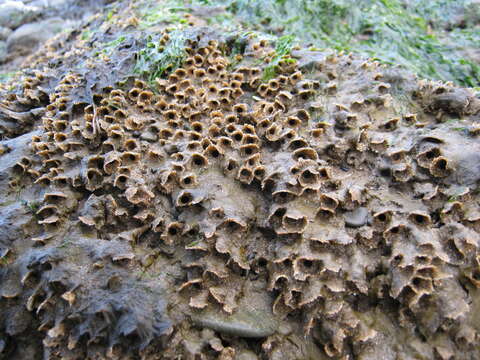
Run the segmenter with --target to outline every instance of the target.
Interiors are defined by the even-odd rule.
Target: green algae
[[[473,4],[471,0],[417,0],[406,2],[399,0],[361,0],[354,2],[343,0],[267,0],[262,1],[244,0],[210,0],[209,5],[225,6],[225,14],[216,15],[211,22],[223,27],[233,27],[240,22],[245,28],[282,36],[295,36],[301,45],[312,46],[321,49],[331,48],[341,51],[354,52],[390,64],[398,64],[424,78],[452,81],[464,86],[473,87],[478,86],[480,77],[480,65],[466,54],[466,50],[476,48],[479,37],[480,6]],[[457,19],[460,15],[465,17],[460,27],[456,26]]]
[[[24,208],[26,212],[30,214],[35,218],[38,216],[36,214],[39,209],[40,209],[41,203],[37,201],[31,201],[23,200],[22,198],[21,203]]]
[[[172,0],[154,1],[148,0],[143,2],[138,13],[140,20],[139,28],[145,30],[160,24],[186,24],[189,22],[185,17],[186,14],[190,13],[193,6],[209,6],[211,1],[205,0]]]
[[[151,83],[157,78],[161,78],[162,77],[179,67],[183,62],[187,55],[185,48],[186,38],[183,31],[181,29],[177,29],[169,33],[170,40],[163,46],[158,39],[155,39],[150,35],[144,48],[139,51],[137,55],[137,59],[134,70],[135,73],[145,78]]]
[[[9,81],[11,79],[19,72],[6,72],[4,73],[0,73],[0,83]]]
[[[276,42],[275,55],[267,67],[265,67],[263,74],[263,80],[267,81],[274,78],[278,73],[278,66],[281,61],[291,62],[296,60],[290,58],[290,53],[293,47],[294,39],[293,35],[286,35],[279,38]]]
[[[187,20],[184,18],[184,14],[187,12],[187,8],[183,7],[183,1],[173,0],[156,3],[149,3],[142,8],[140,15],[140,23],[139,25],[140,29],[147,29],[151,27],[162,23],[166,23],[170,24],[175,23],[186,24]]]

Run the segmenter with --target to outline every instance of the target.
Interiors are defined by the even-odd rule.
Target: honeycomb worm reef
[[[201,34],[186,41],[187,60],[164,79],[157,78],[154,88],[137,78],[119,86],[92,87],[83,71],[65,73],[50,92],[44,84],[52,82],[47,70],[39,70],[24,79],[17,93],[4,89],[0,106],[0,128],[5,139],[0,147],[1,183],[9,194],[1,205],[0,262],[0,358],[96,359],[480,359],[480,221],[478,184],[480,179],[479,102],[472,92],[449,84],[419,80],[396,69],[343,54],[296,50],[290,55],[298,61],[281,60],[275,77],[265,82],[262,71],[274,54],[272,45],[264,40],[249,39],[241,62],[227,58],[224,39]],[[14,201],[21,188],[27,201]],[[168,42],[169,34],[165,32],[161,41]]]

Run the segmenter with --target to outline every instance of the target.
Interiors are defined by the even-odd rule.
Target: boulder
[[[65,28],[66,22],[59,18],[55,18],[42,21],[23,25],[14,31],[9,37],[7,41],[7,47],[9,52],[17,51],[26,54],[30,53],[37,49],[39,45],[43,43]]]
[[[38,7],[26,5],[21,2],[17,1],[6,1],[0,4],[0,27],[6,27],[11,29],[15,29],[24,24],[30,22],[35,19],[35,17],[39,15],[40,11]]]
[[[12,31],[11,29],[4,27],[0,27],[0,41],[5,41],[11,33]]]
[[[7,56],[7,45],[5,41],[0,41],[0,63],[3,63],[5,60]]]

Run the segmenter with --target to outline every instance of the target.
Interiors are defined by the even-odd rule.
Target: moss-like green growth
[[[120,36],[116,39],[101,45],[101,49],[97,50],[94,54],[94,56],[98,56],[101,54],[108,55],[112,53],[114,49],[115,49],[126,40],[126,37],[122,35],[123,36]]]
[[[93,31],[89,29],[85,29],[81,34],[81,40],[87,41],[90,40],[91,37],[93,33]]]
[[[221,14],[216,14],[206,20],[209,25],[213,25],[218,26],[228,31],[232,31],[236,29],[237,25],[235,24],[234,15],[229,13],[219,13]]]
[[[225,5],[229,16],[216,15],[219,24],[225,26],[226,19],[238,20],[247,28],[279,35],[294,35],[302,45],[313,46],[321,49],[328,48],[361,54],[367,57],[373,57],[384,63],[399,64],[423,77],[455,82],[462,85],[471,87],[478,86],[480,77],[480,67],[467,53],[477,47],[480,29],[473,24],[478,24],[480,17],[480,5],[468,0],[415,0],[407,2],[399,0],[359,0],[354,2],[347,0],[210,0],[210,4]],[[459,16],[464,19],[458,23]]]
[[[215,1],[211,0],[159,0],[155,1],[151,0],[144,0],[137,3],[138,12],[136,14],[140,20],[139,28],[145,30],[157,25],[166,24],[172,25],[173,24],[187,24],[188,22],[185,15],[191,12],[195,7],[202,6],[209,6],[216,5]],[[228,14],[224,16],[231,17],[234,15]],[[210,19],[206,20],[210,23]],[[216,16],[212,16],[212,19]]]
[[[145,78],[151,83],[157,78],[162,77],[181,66],[187,55],[185,49],[186,38],[183,31],[179,29],[172,31],[169,35],[170,39],[168,41],[163,47],[158,40],[154,40],[152,36],[148,37],[146,45],[137,55],[137,59],[134,72]]]
[[[18,73],[16,72],[8,72],[4,73],[0,73],[0,83],[5,82],[6,82],[12,78]]]
[[[289,56],[293,46],[294,38],[292,35],[281,36],[276,42],[275,53],[274,57],[271,61],[268,66],[264,68],[263,76],[263,80],[267,81],[275,77],[278,73],[278,66],[280,61],[288,62],[292,62],[296,61]]]
[[[126,37],[125,36],[121,36],[116,39],[112,41],[105,44],[105,48],[114,48],[120,44],[125,41]]]
[[[140,19],[140,23],[139,25],[140,29],[147,29],[151,27],[162,23],[169,24],[186,24],[187,22],[184,15],[188,10],[184,5],[184,1],[176,0],[166,0],[168,1],[154,2],[146,2],[144,6],[142,6],[139,15]]]
[[[35,201],[31,201],[31,202],[22,199],[21,202],[21,203],[27,213],[31,214],[33,217],[37,217],[36,216],[37,211],[40,209],[40,202]]]
[[[244,55],[246,48],[249,39],[256,37],[258,35],[255,33],[250,31],[244,32],[233,31],[228,33],[227,40],[225,45],[222,49],[224,56],[228,58],[229,62],[229,69],[233,68],[241,61],[241,57]]]

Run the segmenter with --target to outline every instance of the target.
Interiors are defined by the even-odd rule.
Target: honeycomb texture
[[[253,39],[247,45],[244,58],[258,61],[232,62],[225,54],[223,41],[199,37],[187,40],[188,59],[164,79],[156,79],[156,89],[137,79],[121,87],[107,86],[80,100],[78,94],[87,91],[85,75],[74,72],[65,75],[48,95],[42,88],[43,74],[24,80],[22,97],[5,97],[3,106],[10,109],[26,106],[43,111],[14,112],[15,127],[1,126],[10,137],[31,131],[29,149],[11,166],[10,187],[26,182],[41,198],[21,242],[2,242],[4,265],[0,270],[0,352],[13,354],[29,331],[41,341],[45,359],[145,358],[226,359],[471,359],[479,357],[480,305],[478,290],[480,283],[478,184],[480,177],[479,102],[470,91],[447,84],[419,80],[401,71],[343,54],[298,50],[291,53],[296,62],[281,60],[277,77],[266,81],[262,78],[264,63],[273,57],[271,44]],[[246,312],[257,309],[273,320],[270,328],[233,329],[214,323]]]

